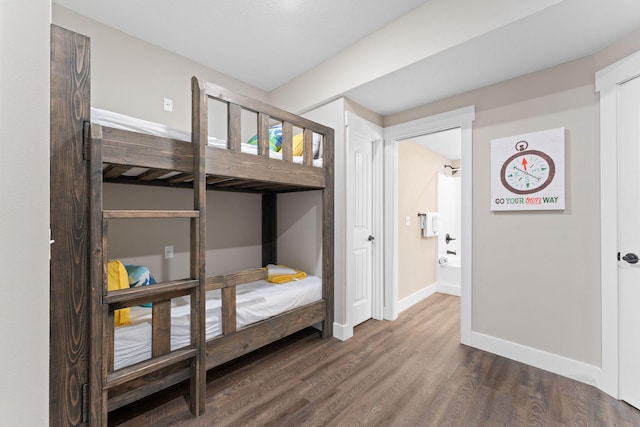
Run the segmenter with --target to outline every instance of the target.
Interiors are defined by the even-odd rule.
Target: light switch
[[[173,245],[169,245],[164,247],[164,257],[165,259],[169,259],[174,257],[174,249]]]

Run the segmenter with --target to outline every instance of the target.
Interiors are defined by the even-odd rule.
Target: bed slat
[[[167,354],[144,361],[135,364],[110,373],[107,377],[105,384],[103,386],[105,390],[108,390],[150,373],[158,371],[194,357],[197,355],[197,350],[190,345],[185,348],[173,351]]]
[[[326,302],[323,300],[270,318],[238,330],[232,334],[211,339],[207,343],[207,369],[220,365],[277,340],[323,320],[326,315]]]
[[[241,150],[241,107],[236,104],[230,103],[228,106],[228,138],[227,145],[228,149],[236,152]]]
[[[171,300],[169,299],[164,300],[153,303],[152,308],[152,356],[155,357],[170,353],[171,323]]]
[[[303,138],[303,164],[308,165],[313,165],[313,132],[309,129],[304,129]]]
[[[171,172],[173,172],[161,169],[152,169],[154,170],[149,170],[137,176],[137,179],[144,181],[152,181],[157,179]]]
[[[193,174],[191,173],[178,173],[180,174],[174,176],[167,179],[167,182],[172,183],[181,183],[194,180],[193,179]]]
[[[268,115],[261,112],[258,115],[258,153],[259,155],[268,157],[269,153],[269,121],[270,119]]]
[[[260,280],[263,280],[267,278],[267,272],[263,269],[250,269],[223,275],[208,277],[206,280],[206,289],[207,291],[229,287]]]
[[[103,176],[106,178],[117,178],[119,177],[128,171],[133,168],[131,166],[123,165],[108,165],[103,171]]]
[[[236,290],[235,286],[229,286],[222,289],[222,306],[221,304],[222,331],[223,335],[227,335],[236,331]]]
[[[103,303],[111,305],[115,309],[124,308],[149,302],[158,302],[167,299],[188,295],[192,289],[198,286],[198,280],[186,279],[159,283],[152,286],[144,286],[112,291],[109,291],[107,295],[103,297]]]
[[[318,123],[296,115],[276,107],[237,93],[223,87],[207,81],[200,81],[204,86],[207,96],[215,98],[224,102],[237,104],[245,109],[256,112],[262,112],[270,116],[270,118],[280,121],[288,121],[301,128],[308,128],[317,133],[324,135],[328,133],[331,129]]]
[[[190,374],[188,369],[182,369],[177,372],[169,373],[168,374],[162,373],[161,377],[151,382],[144,382],[136,387],[127,391],[118,393],[118,394],[110,398],[108,404],[108,410],[112,411],[142,398],[188,379]]]
[[[199,211],[183,211],[171,210],[167,211],[159,210],[103,210],[103,219],[139,219],[162,218],[196,218],[200,215]]]
[[[292,144],[293,130],[291,122],[285,121],[282,127],[282,146],[281,150],[282,154],[282,158],[284,161],[291,162],[293,161],[293,149]]]

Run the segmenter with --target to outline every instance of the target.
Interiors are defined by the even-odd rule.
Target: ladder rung
[[[195,218],[199,217],[199,211],[195,210],[103,210],[103,219],[148,218]]]
[[[186,279],[184,280],[179,280],[132,288],[119,290],[109,291],[107,295],[103,297],[103,304],[112,304],[114,309],[123,308],[144,303],[174,298],[180,296],[189,294],[190,290],[199,285],[199,280],[195,279]]]
[[[130,381],[171,366],[188,359],[196,356],[199,352],[194,347],[190,346],[170,352],[164,355],[152,358],[118,370],[107,375],[107,379],[103,384],[103,389],[107,390],[126,383]]]

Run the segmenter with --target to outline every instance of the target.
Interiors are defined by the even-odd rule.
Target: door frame
[[[398,235],[397,231],[398,217],[398,145],[401,140],[457,127],[461,128],[461,147],[462,151],[461,168],[462,189],[461,194],[461,253],[462,272],[461,291],[461,343],[470,345],[471,341],[472,305],[472,159],[472,123],[475,118],[475,105],[470,106],[439,114],[384,128],[385,150],[384,173],[385,177],[384,188],[384,217],[385,241],[391,243],[385,245],[385,271],[384,319],[391,320],[397,319],[399,313],[398,292]]]
[[[619,398],[619,331],[618,308],[619,296],[618,289],[619,283],[617,253],[619,249],[618,242],[618,168],[617,164],[618,150],[617,124],[618,120],[618,91],[621,84],[640,76],[640,51],[601,70],[596,73],[596,92],[600,92],[600,135],[601,237],[601,263],[602,337],[601,341],[602,351],[602,366],[598,380],[598,387],[615,398]]]
[[[384,165],[383,129],[348,110],[345,113],[345,136],[346,146],[345,153],[349,157],[350,132],[357,131],[372,140],[372,173],[373,177],[372,188],[372,235],[376,236],[372,249],[373,256],[372,267],[372,319],[383,320],[383,270],[384,266],[383,257],[384,238],[383,233],[383,169]],[[353,336],[354,321],[353,310],[353,304],[354,288],[347,283],[345,299],[346,323],[341,339],[345,340]],[[348,226],[354,222],[352,218],[353,212],[345,208],[346,212],[345,225],[346,230],[345,237],[345,243],[347,257],[345,271],[348,282],[352,267],[349,261],[349,256],[353,249],[353,236]],[[351,173],[350,166],[350,159],[346,158],[346,177]],[[345,198],[349,198],[352,191],[347,184]]]

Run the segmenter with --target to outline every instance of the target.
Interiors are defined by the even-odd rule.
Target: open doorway
[[[436,258],[432,260],[435,270],[434,291],[460,296],[461,290],[461,260],[462,256],[461,239],[461,215],[462,211],[461,198],[461,179],[463,172],[460,165],[462,154],[461,127],[457,127],[428,134],[414,139],[419,145],[439,156],[440,161],[433,170],[435,174],[436,202],[436,211],[438,215],[439,230],[434,238],[436,242]]]
[[[461,282],[461,224],[460,220],[461,208],[461,128],[457,127],[398,141],[398,211],[401,219],[396,225],[398,240],[398,299],[399,311],[403,311],[432,294],[438,292],[460,296]]]
[[[472,231],[472,149],[472,125],[475,115],[475,106],[468,107],[386,128],[385,133],[385,239],[388,243],[385,247],[385,296],[384,319],[395,320],[402,308],[399,303],[399,280],[400,268],[398,255],[399,247],[398,225],[407,219],[398,211],[399,201],[399,149],[401,141],[420,137],[451,129],[459,129],[460,149],[460,162],[451,166],[463,171],[460,175],[460,235],[457,247],[460,252],[461,337],[461,343],[470,343],[471,331],[471,306]],[[443,173],[445,168],[443,163]]]

